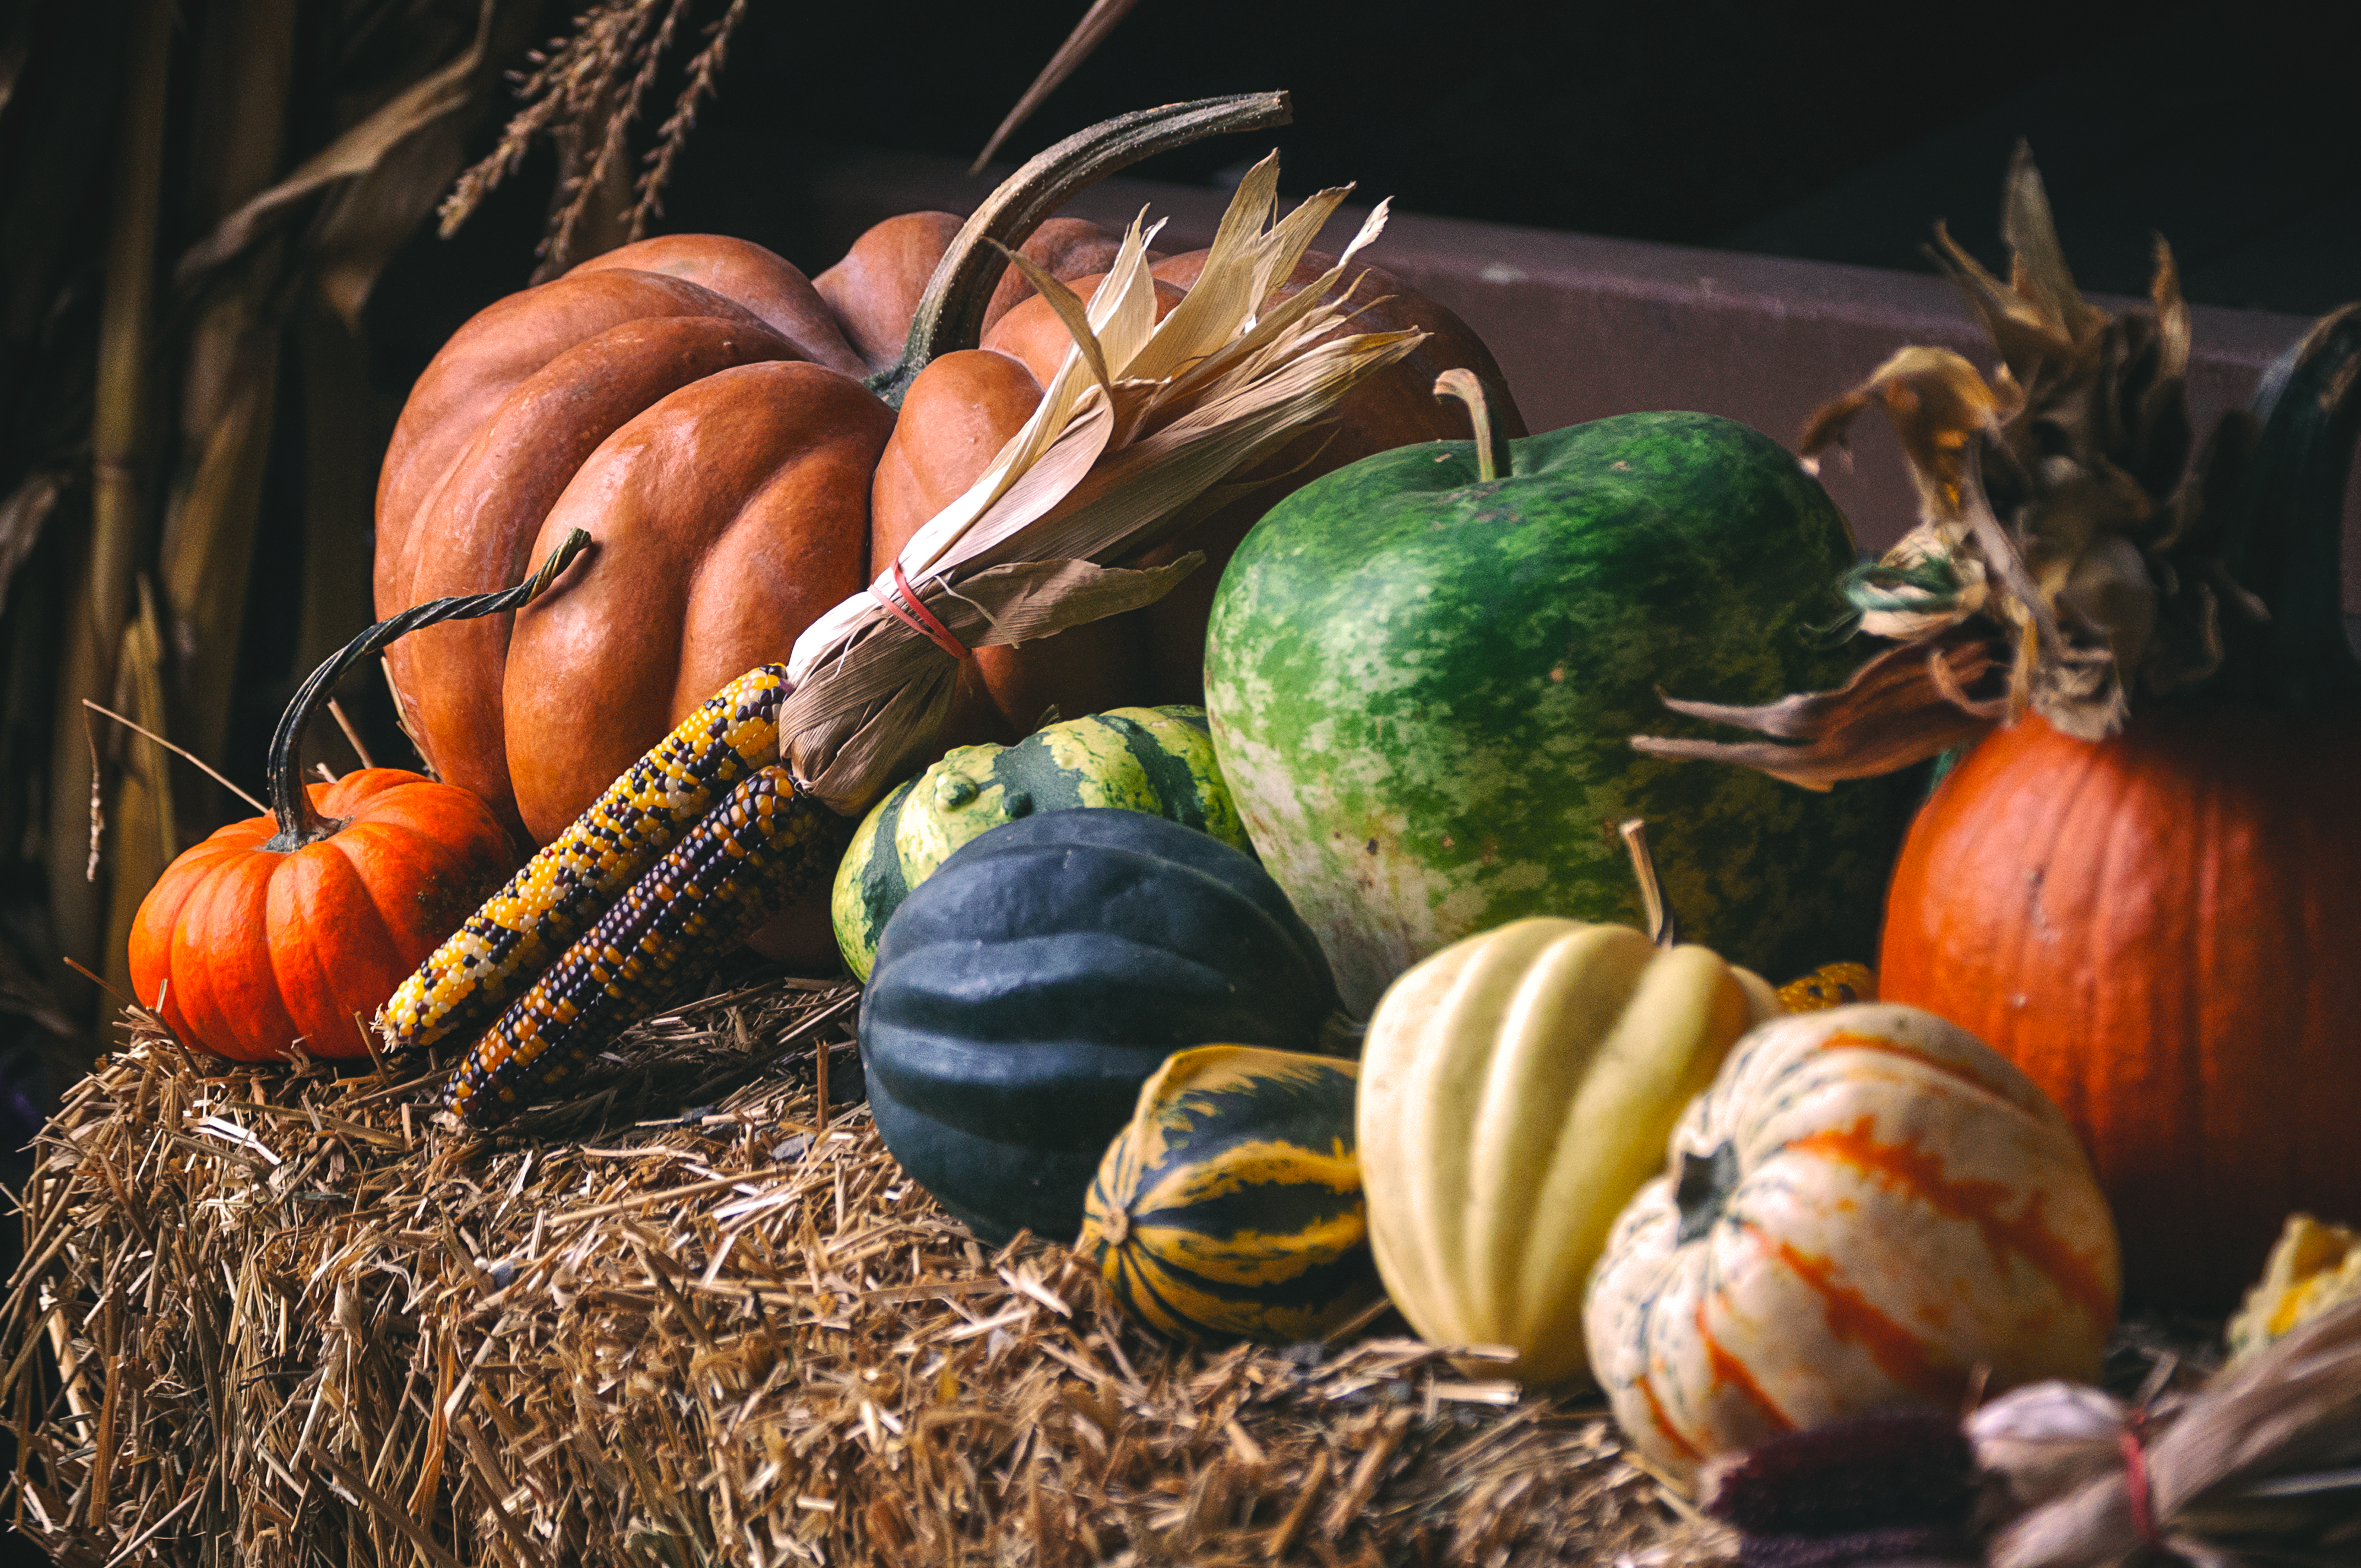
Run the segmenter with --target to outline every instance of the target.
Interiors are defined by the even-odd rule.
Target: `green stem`
[[[2307,711],[2361,696],[2361,661],[2356,660],[2344,627],[2340,563],[2344,499],[2361,420],[2361,302],[2326,315],[2265,373],[2252,409],[2263,429],[2245,464],[2224,534],[2224,564],[2232,579],[2263,598],[2271,618],[2260,625],[2224,618],[2225,667],[2207,690],[2287,711]]]
[[[1223,133],[1257,130],[1290,123],[1291,109],[1287,93],[1274,92],[1201,100],[1141,111],[1100,123],[1062,140],[1029,160],[990,195],[952,238],[917,307],[901,362],[867,383],[890,406],[898,408],[912,380],[935,358],[952,350],[975,347],[982,339],[984,313],[1008,263],[998,246],[1015,249],[1075,194],[1123,169],[1158,153]]]
[[[269,755],[269,796],[279,830],[264,848],[284,854],[333,835],[342,824],[323,817],[312,804],[301,773],[300,742],[315,710],[349,670],[407,632],[454,620],[469,619],[517,609],[539,596],[592,541],[587,532],[575,528],[530,578],[516,587],[493,593],[445,598],[423,603],[367,628],[311,674],[283,712],[273,737]]]
[[[1443,372],[1434,385],[1435,399],[1455,398],[1467,407],[1474,433],[1479,482],[1489,483],[1512,475],[1512,459],[1507,436],[1492,423],[1486,393],[1479,378],[1466,368],[1455,368]]]

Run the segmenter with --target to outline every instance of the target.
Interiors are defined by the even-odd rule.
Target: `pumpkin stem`
[[[1151,155],[1223,133],[1256,130],[1291,123],[1291,105],[1285,91],[1204,99],[1137,112],[1105,121],[1067,137],[1032,159],[986,198],[952,238],[916,309],[902,361],[866,383],[888,406],[898,408],[909,386],[928,363],[944,353],[978,346],[983,334],[984,313],[1008,263],[1001,247],[1015,248],[1074,195],[1103,179]]]
[[[1482,382],[1473,372],[1463,367],[1443,371],[1433,389],[1438,401],[1454,397],[1466,405],[1473,428],[1479,482],[1489,483],[1512,475],[1512,460],[1507,437],[1492,423]]]
[[[263,848],[284,854],[331,836],[343,824],[324,817],[312,803],[301,773],[300,744],[312,716],[348,670],[409,631],[449,620],[479,617],[516,609],[540,595],[592,541],[586,532],[577,527],[525,583],[494,593],[445,598],[421,604],[367,628],[313,671],[282,713],[272,740],[269,756],[269,796],[279,829]]]
[[[1644,819],[1631,818],[1620,824],[1619,831],[1632,862],[1651,939],[1661,948],[1669,948],[1680,943],[1679,926],[1664,896],[1647,841]]]
[[[1724,1142],[1705,1157],[1685,1151],[1681,1156],[1674,1193],[1678,1217],[1675,1244],[1684,1246],[1705,1235],[1721,1215],[1739,1180],[1739,1158],[1733,1143]]]
[[[2204,690],[2299,712],[2361,696],[2361,671],[2344,628],[2339,554],[2343,530],[2343,501],[2361,421],[2361,302],[2324,316],[2264,373],[2252,410],[2262,429],[2241,467],[2224,537],[2224,565],[2232,579],[2264,598],[2270,618],[2259,624],[2224,616],[2223,674]]]

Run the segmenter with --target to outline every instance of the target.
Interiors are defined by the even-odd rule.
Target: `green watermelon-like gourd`
[[[1251,853],[1251,847],[1219,771],[1203,709],[1186,706],[1122,708],[1045,727],[1013,745],[984,744],[955,749],[921,774],[886,795],[861,824],[844,857],[832,893],[832,917],[840,952],[857,978],[870,977],[879,936],[900,902],[961,845],[1005,823],[1043,812],[1088,807],[1115,807],[1161,816]]]
[[[1793,974],[1872,951],[1895,826],[1873,783],[1817,795],[1741,769],[1702,769],[1635,752],[1632,735],[1708,732],[1661,705],[1660,689],[1708,701],[1755,703],[1842,684],[1849,663],[1826,633],[1841,610],[1828,586],[1854,559],[1845,520],[1793,455],[1745,425],[1703,413],[1622,415],[1504,444],[1432,443],[1374,455],[1297,490],[1259,521],[1224,570],[1211,615],[1205,699],[1221,765],[1260,858],[1323,942],[1347,1009],[1364,1015],[1394,976],[1458,938],[1532,915],[1636,924],[1642,915],[1609,824],[1632,817],[1677,826],[1657,860],[1664,889],[1690,938],[1761,973]]]
[[[1142,1088],[1133,1119],[1109,1147],[1089,1189],[1077,1251],[1097,1265],[1126,1310],[1156,1332],[1180,1342],[1242,1337],[1279,1344],[1318,1338],[1383,1295],[1369,1243],[1355,1145],[1356,1063],[1315,1055],[1213,1044],[1175,1054]]]
[[[985,1241],[999,1245],[1023,1228],[1060,1241],[1078,1234],[1085,1190],[1109,1144],[1129,1121],[1142,1086],[1174,1051],[1214,1040],[1313,1051],[1336,999],[1318,943],[1250,855],[1160,817],[1106,807],[1036,815],[993,829],[961,848],[907,897],[887,923],[860,1014],[860,1042],[869,1101],[883,1140],[910,1176]]]

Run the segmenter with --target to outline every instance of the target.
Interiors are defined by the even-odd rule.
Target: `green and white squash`
[[[1089,1190],[1077,1251],[1097,1265],[1128,1312],[1166,1338],[1191,1342],[1237,1337],[1283,1344],[1319,1337],[1375,1300],[1382,1292],[1370,1250],[1355,1145],[1356,1062],[1236,1045],[1212,1045],[1177,1053],[1142,1087],[1135,1117],[1111,1146]]]
[[[841,954],[855,976],[867,981],[884,924],[905,897],[960,847],[998,826],[1040,812],[1087,807],[1114,807],[1162,817],[1250,853],[1252,849],[1215,760],[1203,710],[1193,706],[1120,708],[1046,727],[1011,746],[987,744],[959,748],[884,798],[860,825],[841,863],[832,894],[832,919]]]

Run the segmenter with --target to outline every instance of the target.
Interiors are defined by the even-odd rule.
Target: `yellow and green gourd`
[[[1115,807],[1158,816],[1201,831],[1251,855],[1253,851],[1217,763],[1201,707],[1124,707],[1046,727],[1011,746],[980,745],[955,749],[920,775],[886,795],[860,825],[841,863],[832,893],[831,916],[841,953],[855,976],[868,979],[884,924],[905,897],[960,847],[994,828],[1037,813],[1082,807]]]
[[[1143,1086],[1134,1119],[1112,1144],[1087,1193],[1077,1252],[1097,1265],[1127,1311],[1166,1338],[1191,1342],[1239,1337],[1282,1344],[1320,1337],[1378,1299],[1383,1291],[1370,1250],[1355,1145],[1356,1062],[1235,1044],[1179,1051]]]

